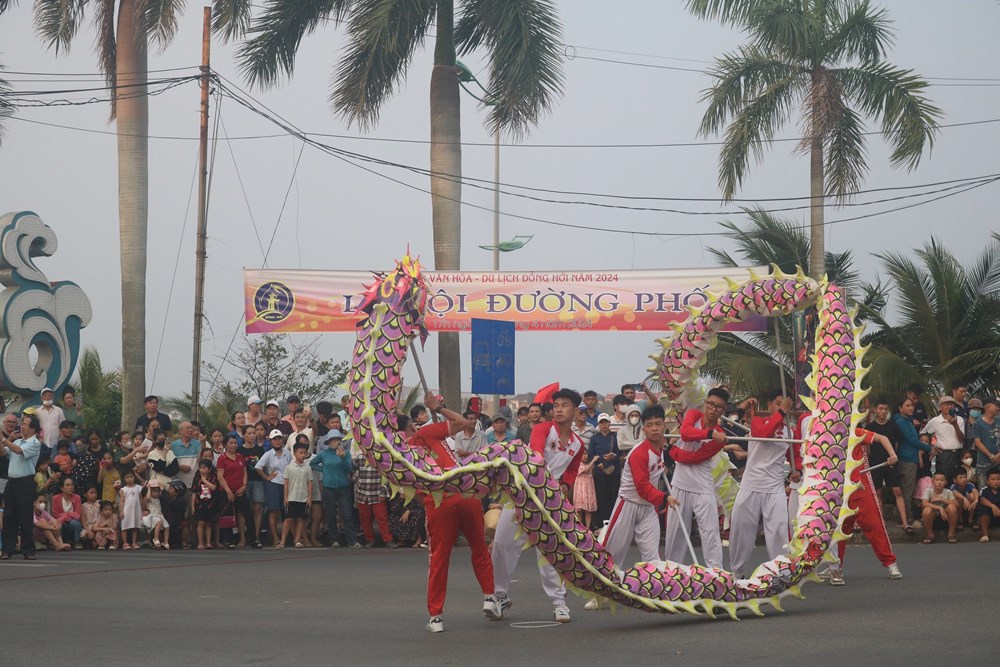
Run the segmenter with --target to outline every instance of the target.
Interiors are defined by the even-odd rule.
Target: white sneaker
[[[555,621],[561,623],[569,623],[571,620],[569,608],[565,604],[561,604],[553,608],[554,618]]]
[[[484,615],[490,620],[496,621],[503,619],[503,614],[500,605],[494,595],[484,596],[483,607]]]
[[[585,610],[599,610],[600,606],[599,600],[597,598],[593,598],[587,602],[584,607]]]
[[[890,579],[902,579],[903,576],[898,566],[895,562],[885,567],[887,572]]]
[[[834,569],[830,568],[829,583],[834,586],[842,586],[846,584],[843,574],[842,570],[838,569]]]
[[[434,633],[439,633],[444,631],[443,620],[438,616],[431,617],[426,627],[427,631]]]
[[[510,598],[505,594],[494,594],[494,597],[499,608],[501,618],[512,606],[512,602]]]

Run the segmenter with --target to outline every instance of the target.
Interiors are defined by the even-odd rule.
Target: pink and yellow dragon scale
[[[750,579],[737,581],[731,573],[699,566],[668,563],[639,563],[625,571],[619,568],[590,532],[576,520],[574,509],[547,473],[543,459],[520,441],[489,445],[463,460],[463,465],[444,472],[424,449],[411,448],[398,430],[394,414],[407,348],[415,336],[427,337],[422,319],[428,291],[418,262],[405,256],[390,273],[376,278],[359,308],[358,336],[350,379],[352,435],[371,463],[386,477],[395,494],[427,493],[438,502],[445,493],[478,497],[495,493],[515,508],[518,522],[528,539],[572,587],[586,594],[603,596],[621,605],[647,611],[709,613],[722,609],[735,619],[738,608],[748,608],[759,614],[762,601],[780,609],[780,597],[800,594],[799,586],[829,549],[842,522],[848,443],[855,403],[855,330],[838,289],[818,285],[802,276],[756,279],[715,298],[683,324],[665,347],[661,375],[675,400],[692,387],[699,367],[721,325],[753,313],[788,312],[818,300],[820,322],[815,361],[815,416],[807,448],[798,527],[789,555],[761,565]]]

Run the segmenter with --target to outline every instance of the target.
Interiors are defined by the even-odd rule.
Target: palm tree
[[[150,42],[164,48],[176,32],[178,15],[184,4],[183,0],[34,0],[34,20],[38,35],[57,53],[68,50],[90,10],[97,30],[96,49],[99,67],[112,91],[110,118],[115,120],[117,133],[119,220],[122,303],[122,354],[121,385],[124,407],[121,427],[126,428],[133,409],[141,405],[146,390],[145,373],[146,274],[147,258],[148,184],[148,138],[147,54]],[[0,0],[1,13],[17,0]]]
[[[74,384],[79,388],[78,399],[82,405],[83,421],[82,427],[99,429],[105,437],[109,437],[111,433],[119,427],[123,421],[128,420],[131,415],[123,414],[122,406],[121,373],[118,368],[108,371],[103,368],[100,355],[94,347],[88,347],[82,352],[77,368],[77,378]]]
[[[896,68],[884,59],[894,39],[885,10],[874,10],[867,0],[687,0],[687,7],[698,17],[718,19],[746,30],[751,41],[717,60],[711,74],[715,81],[702,98],[709,103],[699,130],[703,136],[725,134],[719,162],[719,182],[724,198],[730,200],[747,175],[751,154],[759,162],[763,155],[762,144],[772,140],[776,131],[790,120],[797,106],[802,108],[803,137],[797,150],[810,156],[811,275],[818,280],[824,256],[824,200],[828,196],[841,203],[858,190],[867,171],[865,117],[876,119],[892,149],[890,165],[914,170],[926,149],[932,146],[941,112],[923,96],[927,84],[911,70]]]
[[[430,90],[431,128],[430,162],[435,269],[460,270],[461,222],[461,157],[460,106],[457,55],[485,48],[492,68],[486,95],[489,129],[520,137],[549,109],[562,87],[560,27],[552,0],[350,0],[268,0],[262,13],[251,24],[249,1],[229,0],[227,12],[217,14],[216,29],[231,39],[248,30],[251,37],[239,50],[239,62],[252,85],[274,86],[283,74],[291,75],[300,40],[327,20],[346,22],[348,45],[335,73],[331,100],[334,110],[350,123],[367,129],[376,123],[383,105],[404,80],[414,52],[433,33],[434,56]],[[439,333],[439,375],[441,389],[450,405],[460,404],[460,360],[457,333]]]
[[[204,405],[200,406],[199,419],[202,428],[202,432],[207,434],[216,427],[227,431],[233,413],[239,410],[245,410],[248,397],[226,383],[216,389]],[[164,397],[160,407],[167,413],[180,413],[182,420],[191,420],[192,410],[192,398],[190,394],[186,393],[181,397],[172,396]]]
[[[885,253],[879,256],[890,282],[892,303],[901,320],[893,326],[878,311],[870,313],[872,321],[881,328],[867,336],[863,342],[872,345],[870,382],[877,394],[889,397],[901,397],[908,383],[919,382],[930,388],[932,394],[945,393],[953,381],[967,383],[971,393],[994,395],[1000,393],[1000,234],[994,232],[975,261],[963,264],[933,238],[920,249],[904,253]]]
[[[6,98],[10,92],[10,84],[4,79],[0,77],[0,120],[13,114],[13,108]],[[2,144],[4,128],[0,123],[0,144]],[[0,11],[2,11],[5,0],[0,0]],[[5,68],[0,63],[0,73]]]

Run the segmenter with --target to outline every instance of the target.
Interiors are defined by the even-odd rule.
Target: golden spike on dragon
[[[482,497],[493,493],[515,507],[517,521],[529,540],[571,586],[589,595],[600,596],[627,607],[656,612],[715,613],[722,609],[734,618],[741,607],[759,614],[762,602],[779,609],[782,596],[801,596],[799,588],[843,534],[840,528],[852,512],[845,501],[857,485],[848,480],[859,464],[853,456],[862,371],[856,346],[858,335],[841,288],[798,275],[784,275],[776,267],[769,277],[754,276],[742,285],[730,284],[728,292],[713,296],[685,322],[674,327],[674,336],[663,339],[658,372],[673,404],[680,408],[696,391],[697,373],[722,326],[751,315],[785,314],[816,304],[818,314],[813,371],[808,383],[814,392],[811,426],[804,445],[803,474],[795,532],[786,555],[760,565],[749,579],[737,580],[732,573],[701,566],[666,563],[639,563],[626,570],[616,565],[594,536],[577,521],[574,509],[548,474],[542,458],[519,441],[492,444],[464,459],[461,466],[443,471],[424,449],[410,447],[398,429],[394,413],[408,347],[418,334],[422,342],[427,334],[423,321],[428,291],[419,262],[406,256],[388,274],[376,276],[361,305],[350,383],[353,438],[373,465],[385,476],[394,492],[410,497],[421,491],[438,501],[446,494]]]

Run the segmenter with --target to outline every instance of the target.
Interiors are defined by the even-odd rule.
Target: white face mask
[[[47,407],[51,407],[53,405],[53,401],[51,400],[43,400],[43,406]]]
[[[630,424],[635,425],[637,425],[640,421],[640,417],[636,416],[630,416],[628,420]]]
[[[44,512],[46,508],[46,504],[44,503],[40,503],[37,505],[39,513],[40,512]]]
[[[972,465],[973,461],[971,458],[967,458],[963,459],[963,464],[967,465],[968,466]]]

